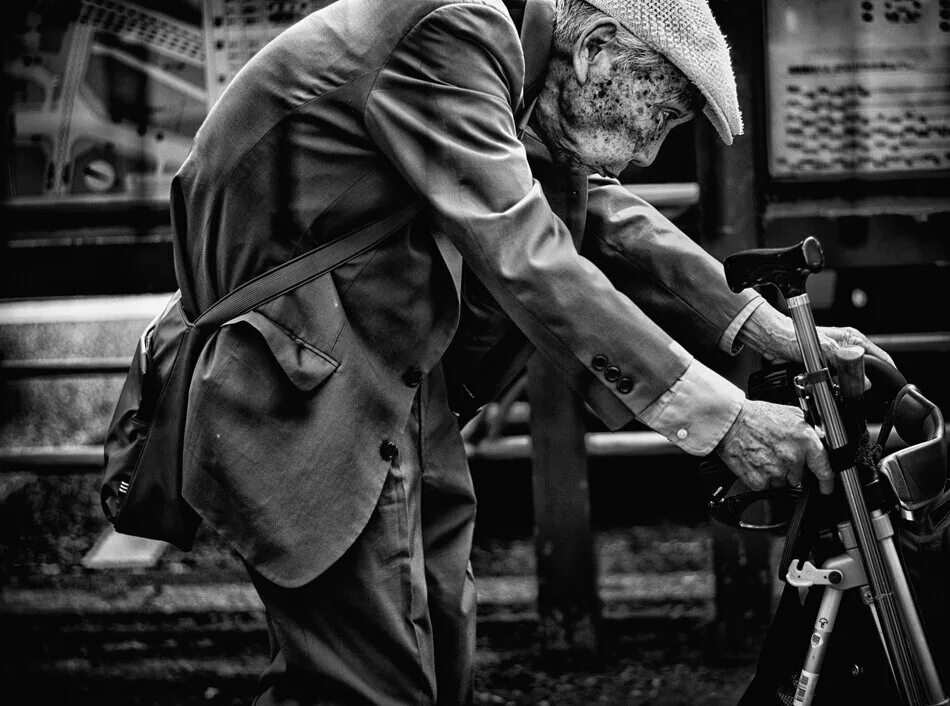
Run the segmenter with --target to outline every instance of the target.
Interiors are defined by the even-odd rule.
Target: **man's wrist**
[[[792,359],[796,357],[797,345],[793,326],[790,318],[777,310],[765,301],[751,313],[738,333],[737,338],[740,344],[747,345],[754,351],[771,360],[784,359]]]
[[[717,454],[721,455],[725,448],[729,446],[733,438],[738,434],[742,420],[746,413],[746,405],[743,403],[740,407],[734,421],[716,445],[715,450]]]
[[[739,388],[698,361],[694,359],[684,373],[669,390],[637,416],[639,420],[664,436],[683,450],[692,455],[707,455],[713,451],[724,435],[732,426],[745,400],[745,395]]]
[[[739,333],[745,325],[748,320],[759,307],[767,303],[761,295],[756,294],[740,311],[735,317],[723,333],[718,343],[719,349],[730,355],[738,355],[744,346],[738,337]]]

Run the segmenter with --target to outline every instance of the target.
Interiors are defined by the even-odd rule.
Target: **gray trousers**
[[[335,564],[313,581],[299,588],[282,588],[247,569],[266,608],[272,661],[260,678],[256,706],[338,703],[351,704],[464,704],[472,702],[476,592],[469,562],[475,513],[474,491],[454,417],[449,410],[440,369],[421,382],[408,424],[374,512],[359,538]]]

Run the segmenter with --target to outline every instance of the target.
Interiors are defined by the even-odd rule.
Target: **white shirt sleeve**
[[[745,305],[735,317],[723,333],[718,342],[718,348],[729,355],[737,355],[742,349],[743,345],[736,342],[736,338],[740,330],[747,320],[756,309],[766,301],[761,295],[756,294],[754,298]]]
[[[670,388],[638,415],[637,419],[662,435],[689,454],[702,456],[711,453],[736,419],[745,399],[744,393],[736,386],[694,358],[684,373]]]

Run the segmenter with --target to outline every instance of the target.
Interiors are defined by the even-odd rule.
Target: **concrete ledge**
[[[84,616],[161,615],[199,613],[242,613],[263,611],[263,607],[252,585],[248,582],[201,584],[164,584],[156,582],[117,590],[107,584],[100,590],[73,588],[0,588],[0,616]],[[636,573],[602,576],[599,581],[599,595],[605,604],[629,603],[650,604],[665,602],[692,603],[710,601],[714,598],[715,582],[712,571],[675,571],[663,573]],[[479,607],[533,607],[537,597],[537,579],[533,575],[475,578]]]
[[[168,294],[63,298],[49,299],[31,299],[0,302],[0,326],[23,324],[77,323],[88,323],[110,321],[150,320],[163,310],[172,294]]]

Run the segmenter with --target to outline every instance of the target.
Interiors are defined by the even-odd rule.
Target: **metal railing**
[[[541,624],[575,636],[565,645],[596,651],[596,631],[573,632],[577,624],[595,624],[599,618],[597,576],[596,567],[582,570],[586,579],[578,581],[577,566],[595,567],[589,520],[589,498],[564,495],[564,483],[537,484],[538,478],[546,475],[534,473],[535,541],[559,561],[540,561],[536,569],[539,591],[536,603]],[[737,536],[730,528],[714,527],[712,552],[717,635],[728,635],[737,621],[745,631],[749,626],[748,603],[765,606],[776,592],[769,578],[769,548],[761,537]],[[540,439],[536,450],[529,432],[531,410],[524,398],[526,380],[521,380],[498,401],[488,404],[461,431],[469,461],[529,460],[527,467],[544,469],[544,441]],[[0,471],[18,471],[41,476],[101,473],[105,463],[103,445],[0,447]],[[589,425],[583,436],[584,451],[589,458],[617,457],[632,459],[620,472],[649,468],[649,464],[637,464],[636,459],[668,457],[685,454],[673,443],[654,431],[591,431]],[[0,362],[0,384],[53,377],[119,376],[127,373],[132,358],[122,358],[18,360]],[[874,336],[874,341],[893,352],[950,352],[950,333]],[[120,541],[104,559],[101,553],[108,543],[99,541],[83,560],[86,567],[115,566],[117,551],[123,567],[131,560],[126,542]],[[154,565],[162,551],[153,547],[146,558],[148,567]],[[897,435],[890,435],[889,448],[904,445]],[[103,537],[130,539],[107,530]],[[880,425],[869,425],[872,438],[877,436]],[[483,468],[502,467],[488,462]],[[585,457],[578,451],[577,461]],[[587,468],[579,472],[586,478]],[[594,416],[588,408],[587,419]]]
[[[131,364],[131,357],[109,357],[107,358],[89,358],[0,360],[0,381],[39,377],[123,374],[127,372]],[[929,332],[927,333],[893,334],[879,334],[868,337],[875,343],[891,353],[943,353],[950,352],[950,332]]]
[[[510,424],[527,424],[530,411],[527,402],[511,400],[507,402],[487,404],[477,419],[462,432],[469,458],[476,460],[503,460],[531,458],[532,446],[530,435],[506,435],[501,431]],[[103,448],[99,445],[76,446],[0,447],[0,470],[29,470],[36,473],[78,473],[101,469],[103,464]],[[131,363],[131,357],[108,358],[42,359],[0,361],[0,382],[39,378],[113,375],[126,374]],[[585,435],[586,452],[591,457],[645,457],[683,454],[680,449],[660,434],[650,431],[629,431],[625,432],[590,432]],[[914,334],[891,334],[870,336],[873,341],[892,353],[921,352],[950,352],[950,331]],[[477,436],[473,430],[480,426],[488,432]],[[877,431],[872,424],[872,436]],[[896,438],[891,444],[900,444]]]

